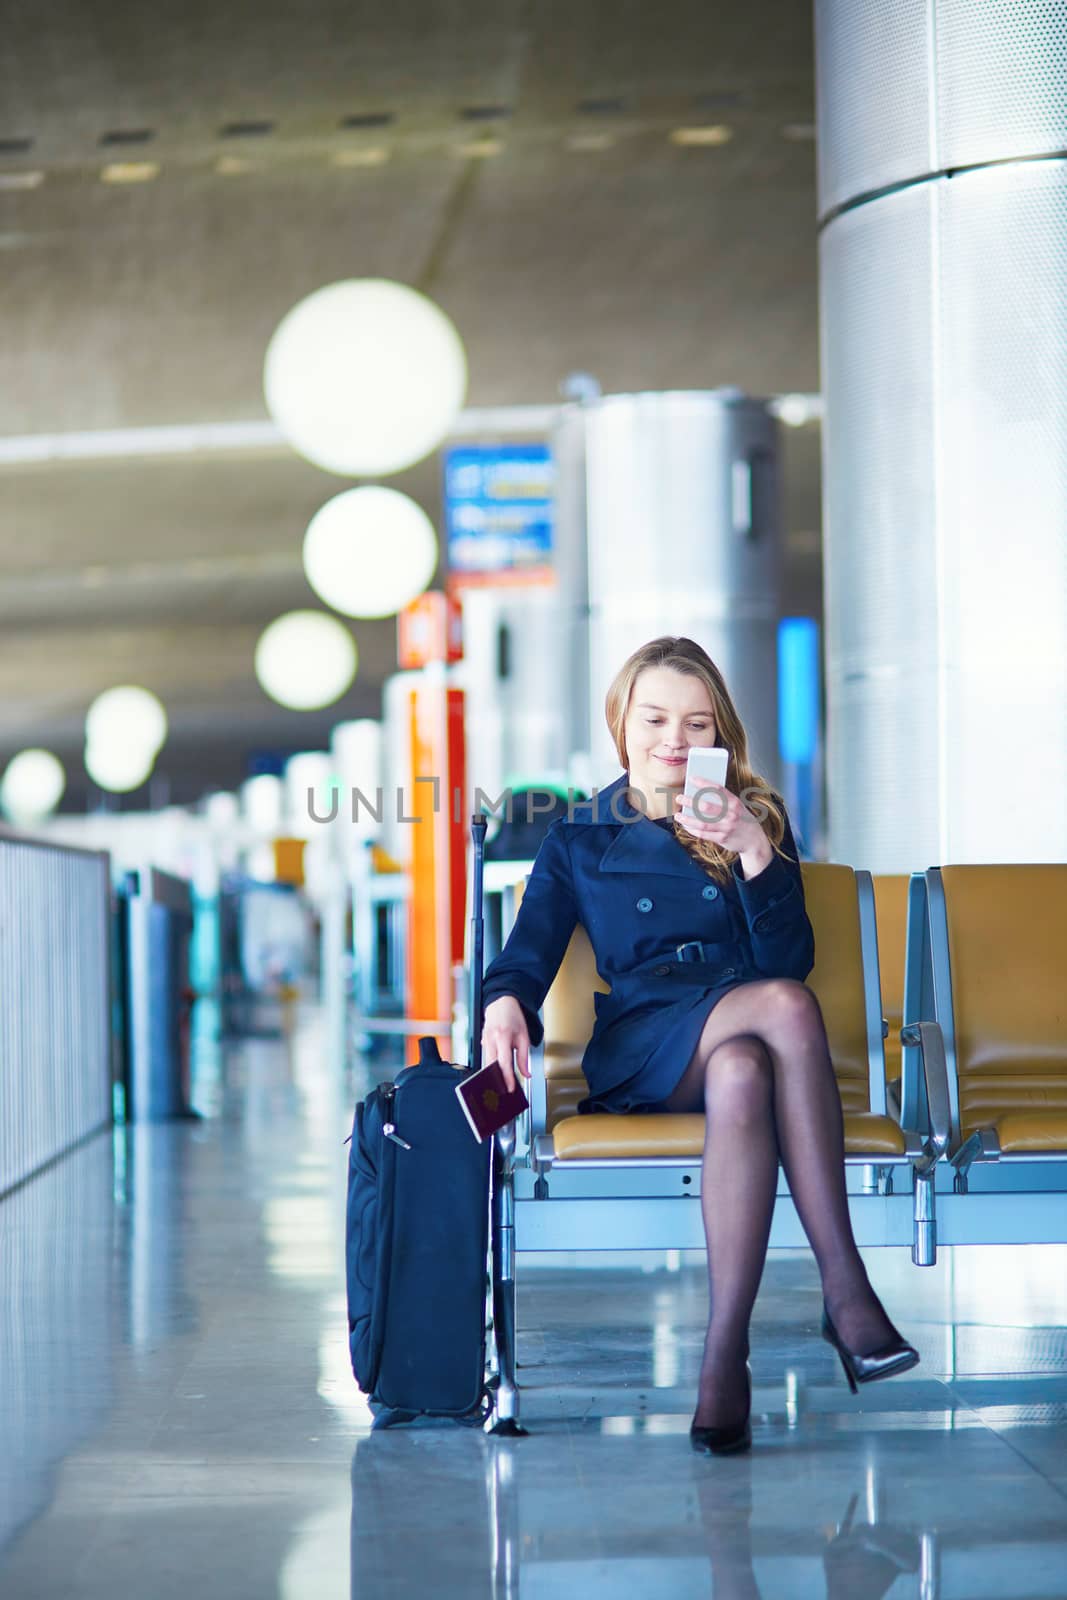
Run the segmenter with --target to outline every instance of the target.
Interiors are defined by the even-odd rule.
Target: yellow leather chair
[[[948,1133],[941,1130],[941,1142],[904,1127],[887,1109],[874,888],[869,874],[833,864],[804,864],[805,897],[816,937],[816,965],[807,982],[821,1004],[845,1119],[845,1161],[865,1168],[864,1190],[892,1194],[894,1168],[909,1168],[917,1179],[912,1248],[914,1261],[929,1265],[936,1250],[931,1173]],[[550,1171],[575,1171],[587,1168],[699,1165],[704,1143],[703,1115],[577,1115],[577,1104],[588,1092],[580,1061],[593,1027],[593,991],[605,991],[585,929],[578,925],[542,1008],[544,1043],[531,1053],[530,1156],[544,1195]]]
[[[1066,1161],[1067,1157],[1067,864],[944,866],[925,873],[929,961],[937,1042],[943,1048],[950,1119],[949,1158],[956,1170],[956,1191],[966,1192],[968,1169],[976,1162]],[[904,1040],[924,1054],[917,1030],[904,1027]]]
[[[529,1114],[497,1135],[494,1189],[494,1325],[499,1368],[496,1402],[499,1431],[517,1430],[520,1401],[515,1365],[516,1258],[523,1253],[564,1250],[669,1250],[704,1247],[699,1195],[705,1119],[699,1115],[577,1115],[576,1104],[588,1091],[580,1063],[594,1024],[593,995],[608,988],[598,973],[588,936],[578,925],[542,1007],[544,1038],[530,1053]],[[806,903],[816,936],[816,966],[808,981],[820,1001],[844,1111],[846,1167],[864,1169],[849,1187],[856,1243],[871,1245],[911,1244],[914,1263],[927,1266],[935,1262],[934,1175],[947,1138],[946,1117],[939,1110],[926,1137],[902,1125],[887,1109],[874,890],[870,874],[839,865],[803,865]],[[771,1246],[804,1247],[808,1242],[790,1197],[780,1189],[772,1220]],[[909,1193],[893,1194],[893,1172],[902,1166],[912,1181]],[[929,1100],[938,1109],[937,1075],[928,1084]],[[516,904],[521,900],[522,882],[515,885]]]
[[[843,1105],[847,1162],[887,1167],[913,1163],[923,1155],[923,1141],[887,1113],[881,1001],[878,991],[877,947],[870,876],[837,864],[806,864],[802,867],[807,908],[816,936],[816,965],[807,982],[820,1001]],[[608,987],[596,970],[592,948],[582,925],[577,926],[543,1008],[545,1036],[541,1052],[534,1052],[533,1119],[534,1151],[538,1166],[608,1159],[655,1160],[699,1157],[704,1146],[703,1115],[576,1115],[577,1102],[589,1092],[579,1063],[594,1023],[593,993]],[[862,910],[867,909],[868,928],[861,929]]]

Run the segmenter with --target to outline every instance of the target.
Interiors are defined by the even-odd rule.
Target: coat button
[[[714,885],[709,884],[702,889],[702,897],[707,900],[712,901],[718,897],[719,892],[718,888]]]
[[[640,912],[645,913],[650,912],[653,908],[653,903],[651,899],[647,897],[642,897],[636,903],[636,909]]]
[[[669,966],[661,965],[654,968],[654,975],[660,977],[669,975],[670,970]]]

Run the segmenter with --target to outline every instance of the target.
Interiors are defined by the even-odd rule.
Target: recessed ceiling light
[[[504,145],[502,141],[490,139],[483,139],[477,141],[465,143],[456,147],[457,154],[470,158],[485,158],[497,156],[503,151]]]
[[[387,148],[381,146],[338,151],[334,153],[331,158],[333,165],[343,168],[367,168],[380,167],[388,162],[390,153]]]
[[[385,126],[391,124],[395,119],[394,113],[388,112],[353,113],[340,119],[339,126],[346,128],[367,128]]]
[[[813,141],[816,137],[816,127],[814,123],[806,122],[786,124],[782,129],[782,136],[788,140],[799,142]]]
[[[100,175],[103,182],[114,184],[125,184],[152,181],[159,175],[160,167],[158,163],[149,162],[129,163],[112,163],[103,168]]]
[[[102,146],[129,145],[144,144],[150,142],[156,135],[153,129],[141,128],[143,129],[122,129],[110,130],[101,135],[99,142]]]
[[[44,182],[45,173],[41,171],[33,171],[0,173],[0,190],[7,191],[24,191],[36,189]]]
[[[593,153],[607,150],[615,146],[616,140],[614,136],[606,133],[572,135],[566,139],[566,149],[576,153]]]
[[[587,98],[579,102],[576,108],[579,114],[588,115],[612,115],[621,114],[625,109],[625,103],[622,98]]]
[[[244,158],[229,156],[222,156],[215,162],[215,171],[218,175],[227,176],[233,176],[244,175],[255,170],[254,163]]]
[[[730,141],[734,135],[731,127],[719,125],[683,127],[673,130],[670,136],[672,142],[677,145],[689,147],[704,146],[720,146]]]
[[[718,109],[743,105],[748,97],[741,91],[718,91],[705,91],[694,96],[691,103],[695,106],[705,110]]]
[[[275,122],[268,120],[232,121],[221,128],[219,136],[225,138],[250,137],[265,137],[274,132]]]

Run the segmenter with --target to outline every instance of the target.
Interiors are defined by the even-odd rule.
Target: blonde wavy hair
[[[729,751],[730,757],[725,787],[752,810],[777,854],[784,855],[781,845],[785,829],[785,814],[782,802],[769,785],[750,765],[747,734],[719,669],[699,644],[685,636],[659,636],[632,653],[617,673],[608,690],[605,705],[607,723],[623,769],[630,770],[625,741],[625,721],[637,676],[647,668],[666,667],[699,679],[707,689],[714,713],[718,744]],[[738,854],[690,834],[676,816],[673,822],[675,836],[689,854],[713,878],[726,881]]]

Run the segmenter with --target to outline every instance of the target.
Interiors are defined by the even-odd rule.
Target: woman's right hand
[[[485,1007],[482,1037],[482,1060],[487,1065],[499,1060],[509,1092],[515,1088],[513,1053],[522,1077],[530,1078],[529,1054],[530,1042],[527,1027],[520,1004],[514,996],[502,995]]]

